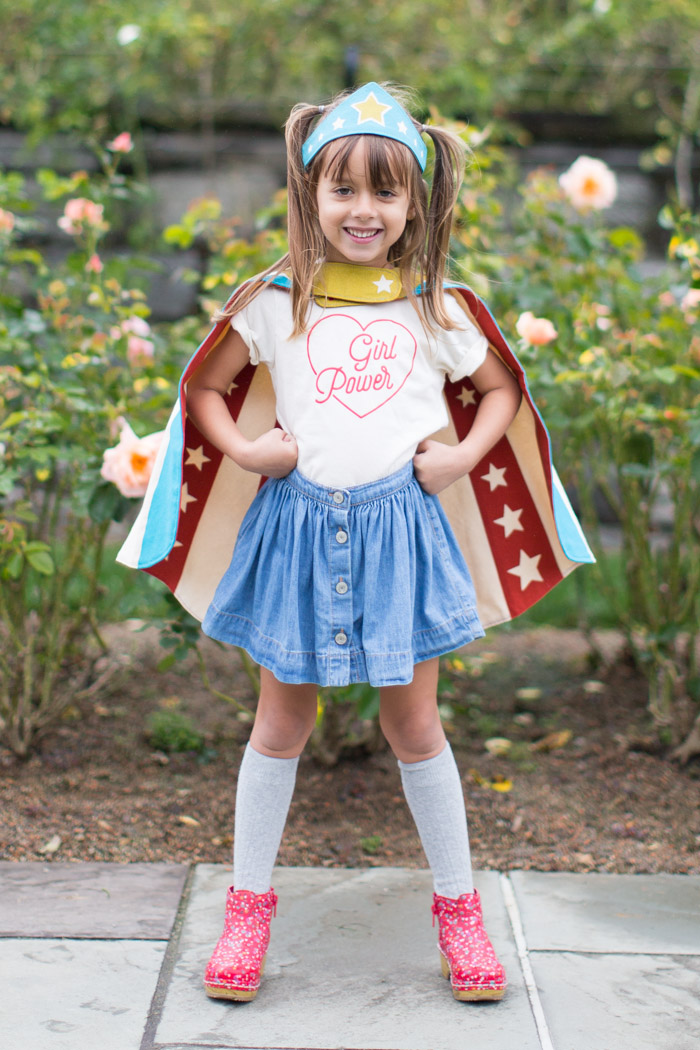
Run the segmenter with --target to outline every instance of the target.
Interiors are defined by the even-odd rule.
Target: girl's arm
[[[504,434],[517,413],[521,399],[521,393],[516,379],[493,351],[489,348],[485,361],[469,378],[482,396],[473,425],[465,438],[457,445],[450,445],[427,438],[419,444],[413,460],[416,478],[425,492],[431,495],[437,494],[462,476],[470,472]]]
[[[276,427],[252,441],[246,438],[232,418],[224,401],[224,397],[234,379],[249,361],[249,350],[238,332],[230,327],[223,339],[211,352],[187,384],[186,397],[187,412],[203,435],[244,469],[271,477],[284,477],[295,467],[298,454],[297,443],[293,437]]]

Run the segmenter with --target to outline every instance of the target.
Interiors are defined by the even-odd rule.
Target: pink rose
[[[689,311],[694,309],[700,305],[700,288],[690,288],[686,293],[681,301],[681,309],[685,311]]]
[[[144,338],[150,334],[151,330],[150,326],[146,320],[137,315],[133,315],[121,322],[121,331],[125,333],[131,333]]]
[[[558,334],[551,321],[545,318],[537,318],[529,311],[521,314],[516,323],[516,330],[523,340],[530,345],[545,345],[555,339]]]
[[[64,214],[58,221],[59,227],[70,235],[79,235],[82,231],[84,225],[100,228],[103,224],[103,206],[85,198],[73,198],[66,202],[64,209]]]
[[[153,359],[154,353],[154,346],[153,342],[136,335],[130,335],[127,342],[127,359],[132,366],[147,365]]]
[[[115,153],[129,153],[133,148],[133,142],[130,133],[126,132],[122,132],[114,138],[111,142],[107,144],[107,149]]]
[[[85,265],[85,269],[86,271],[99,274],[103,269],[103,264],[98,254],[94,252],[90,257]]]
[[[123,495],[129,497],[141,497],[145,494],[159,448],[163,440],[164,432],[160,431],[139,439],[125,420],[119,419],[121,428],[119,442],[115,447],[108,449],[104,452],[101,474],[103,478],[114,483]]]
[[[13,213],[0,208],[0,232],[10,232],[14,229],[15,223],[15,217]]]
[[[611,169],[601,160],[581,155],[560,178],[559,182],[564,192],[576,209],[583,210],[599,210],[609,207],[617,197],[617,179]]]

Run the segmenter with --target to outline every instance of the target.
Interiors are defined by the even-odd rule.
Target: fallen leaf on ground
[[[191,816],[185,815],[181,815],[177,818],[179,822],[187,826],[193,827],[197,827],[201,826],[199,821]]]
[[[474,769],[470,769],[469,773],[475,783],[482,787],[486,787],[499,792],[509,792],[512,788],[512,781],[498,774],[491,779],[485,778]]]
[[[573,734],[571,730],[563,730],[550,733],[544,737],[530,745],[531,750],[535,752],[545,751],[546,752],[551,751],[565,747],[571,739]]]
[[[512,746],[512,741],[507,738],[496,737],[485,740],[484,746],[487,752],[493,756],[504,756],[509,752]]]
[[[542,689],[537,687],[523,687],[518,689],[517,688],[515,695],[518,700],[525,701],[536,701],[542,699]]]
[[[61,837],[57,834],[50,839],[40,848],[39,852],[43,854],[50,855],[58,851],[62,843]]]

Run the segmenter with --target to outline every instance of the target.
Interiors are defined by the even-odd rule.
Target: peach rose
[[[123,495],[129,497],[141,497],[145,494],[159,448],[165,435],[163,430],[139,439],[126,421],[122,417],[119,421],[121,428],[119,442],[115,447],[106,450],[103,456],[102,477],[114,483]]]
[[[13,213],[0,208],[0,232],[10,232],[14,229],[15,223],[15,217]]]
[[[71,235],[77,235],[81,233],[84,225],[100,228],[103,224],[103,206],[85,198],[73,198],[66,202],[64,209],[64,214],[58,221],[59,227],[65,232]]]
[[[516,330],[523,340],[530,345],[545,345],[555,339],[558,334],[551,321],[545,318],[537,318],[529,311],[521,314],[516,323]]]
[[[579,210],[599,210],[609,207],[617,197],[617,179],[611,169],[601,160],[581,155],[559,179],[559,183],[572,204]]]
[[[130,133],[126,132],[122,132],[114,138],[111,142],[107,144],[107,149],[115,153],[129,153],[133,148],[133,142]]]

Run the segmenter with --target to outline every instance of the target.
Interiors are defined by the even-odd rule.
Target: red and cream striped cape
[[[480,617],[485,628],[509,620],[531,607],[578,564],[595,561],[552,462],[548,432],[532,400],[522,368],[485,304],[467,286],[445,284],[518,380],[523,395],[519,412],[505,435],[470,473],[439,496],[474,580]],[[228,329],[228,320],[214,326],[188,363],[181,379],[179,399],[173,410],[140,513],[118,555],[118,561],[151,574],[163,581],[192,615],[201,620],[230,561],[240,522],[262,482],[259,476],[243,470],[208,442],[185,413],[185,388],[190,377]],[[275,426],[275,399],[267,368],[248,365],[239,373],[226,398],[229,410],[248,438],[253,438]],[[449,416],[449,425],[433,437],[451,443],[462,440],[472,424],[480,397],[467,377],[455,383],[447,381],[444,392]],[[274,285],[289,290],[290,279],[284,273],[271,279]]]

